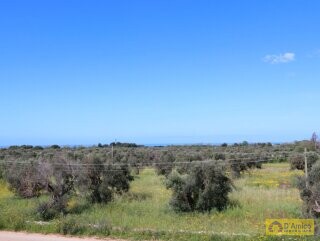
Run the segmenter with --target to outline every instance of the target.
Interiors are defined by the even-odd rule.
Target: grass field
[[[292,184],[296,175],[303,174],[297,171],[290,171],[287,163],[264,164],[263,169],[253,170],[234,182],[235,189],[231,195],[232,205],[226,210],[222,212],[177,214],[171,210],[168,204],[171,194],[164,186],[164,178],[156,175],[154,169],[144,169],[132,184],[130,192],[120,197],[116,197],[114,201],[106,205],[95,205],[88,207],[75,199],[70,202],[70,209],[72,213],[66,218],[56,219],[49,223],[35,223],[38,219],[34,212],[35,207],[40,201],[35,199],[25,200],[16,197],[9,191],[4,183],[0,182],[0,227],[4,229],[12,229],[17,230],[24,229],[39,232],[62,232],[64,226],[72,226],[74,230],[68,233],[81,234],[110,234],[117,237],[130,237],[136,239],[194,240],[224,240],[228,239],[247,240],[265,240],[264,233],[264,222],[266,218],[297,218],[302,217],[301,210],[301,202],[298,191]],[[98,227],[104,227],[104,232]]]

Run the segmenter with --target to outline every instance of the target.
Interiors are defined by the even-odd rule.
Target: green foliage
[[[243,141],[240,145],[244,146],[248,146],[249,145],[248,141]]]
[[[221,153],[215,153],[214,155],[214,159],[217,160],[225,160],[226,158],[225,154]]]
[[[291,168],[292,169],[305,170],[305,157],[303,153],[296,153],[289,156],[289,160]],[[308,152],[306,157],[307,157],[308,166],[308,170],[310,170],[314,163],[315,164],[319,159],[319,154],[315,152]]]
[[[304,201],[304,210],[306,215],[310,217],[314,217],[319,218],[320,216],[320,161],[318,161],[314,164],[313,164],[310,171],[307,180],[304,176],[299,179],[299,186],[301,199]]]
[[[227,209],[222,212],[211,212],[175,213],[168,206],[171,195],[171,190],[167,190],[163,185],[164,177],[156,175],[154,169],[146,168],[141,173],[130,185],[130,192],[120,196],[116,195],[113,202],[107,205],[99,204],[92,205],[84,211],[74,212],[70,210],[66,216],[59,216],[50,222],[43,224],[34,221],[39,220],[34,211],[39,199],[23,199],[10,195],[1,196],[1,185],[0,189],[0,224],[2,223],[3,229],[12,230],[17,227],[29,232],[62,233],[61,222],[67,219],[73,219],[77,230],[69,231],[81,235],[91,235],[104,237],[110,233],[114,237],[125,239],[144,240],[153,240],[157,238],[163,240],[191,240],[195,241],[224,240],[240,240],[244,241],[265,240],[287,240],[282,237],[278,239],[269,239],[264,236],[264,221],[271,216],[297,218],[301,218],[300,213],[301,202],[297,190],[291,187],[281,188],[274,186],[267,188],[263,186],[259,187],[248,185],[249,180],[253,181],[259,178],[262,182],[275,179],[281,174],[288,181],[290,180],[289,173],[302,173],[289,171],[288,163],[277,164],[267,165],[261,170],[254,170],[250,173],[245,173],[241,179],[235,180],[234,184],[236,188],[230,195],[230,200],[239,202],[238,206],[229,204]],[[73,192],[73,196],[69,202],[68,207],[72,208],[78,206],[80,201],[85,203],[85,199]],[[295,239],[290,236],[290,240],[300,240],[301,236]],[[46,200],[41,195],[40,200]],[[284,182],[279,179],[279,183]]]
[[[161,154],[159,163],[156,163],[155,168],[156,166],[157,174],[160,175],[168,176],[171,172],[174,166],[175,158],[174,154],[166,151]]]
[[[56,203],[56,206],[55,206],[50,202],[42,202],[44,203],[40,203],[37,208],[36,211],[41,219],[47,221],[59,216],[62,209],[65,209],[66,204],[60,205],[60,208]]]
[[[130,171],[127,165],[120,165],[114,166],[105,164],[102,158],[96,155],[86,157],[85,162],[87,165],[82,181],[88,189],[91,202],[94,203],[106,203],[112,200],[113,193],[119,193],[128,192],[129,188],[130,181],[134,180],[132,175],[131,177]]]
[[[62,148],[58,145],[54,144],[55,145],[51,145],[50,148],[54,149],[58,149]]]
[[[40,192],[43,187],[42,183],[40,181],[37,177],[37,173],[38,163],[34,162],[27,163],[20,165],[22,164],[17,163],[19,162],[7,165],[6,170],[5,177],[11,189],[15,191],[18,195],[24,198],[30,198],[35,197],[40,195]]]
[[[77,235],[82,234],[85,232],[86,226],[82,224],[76,219],[72,217],[71,218],[67,218],[61,219],[61,220],[58,224],[58,228],[61,234],[67,235],[65,234]]]
[[[235,162],[234,162],[230,164],[231,174],[232,178],[235,179],[240,178],[242,168],[240,167],[243,166],[240,161],[239,163]]]
[[[170,204],[176,211],[190,212],[191,211],[209,211],[213,209],[220,211],[227,207],[229,201],[228,194],[231,190],[231,181],[224,174],[222,169],[217,162],[213,164],[210,164],[194,166],[188,174],[182,175],[177,172],[173,172],[169,177],[167,183],[167,188],[171,188],[173,192]]]
[[[0,179],[3,179],[4,177],[4,167],[3,162],[2,164],[0,160]]]
[[[103,218],[96,220],[92,223],[88,223],[87,220],[78,219],[74,217],[67,217],[59,220],[57,228],[60,233],[65,235],[69,234],[70,235],[94,234],[98,234],[103,236],[107,236],[110,235],[112,228],[109,221],[104,218]]]
[[[107,164],[101,156],[88,154],[80,165],[79,160],[82,156],[80,153],[62,151],[64,152],[56,151],[53,153],[48,153],[35,159],[31,159],[21,163],[20,160],[9,162],[6,167],[6,179],[11,189],[24,198],[31,198],[45,194],[50,199],[41,203],[36,210],[40,217],[44,220],[49,220],[60,215],[65,215],[68,213],[67,206],[71,196],[77,194],[84,193],[89,195],[91,202],[102,202],[106,203],[110,201],[115,193],[121,194],[129,190],[129,184],[133,179],[128,166],[124,164],[115,165]]]
[[[0,226],[6,229],[22,229],[32,231],[55,232],[79,234],[114,234],[127,237],[176,240],[195,240],[226,239],[224,234],[220,237],[211,234],[211,230],[215,233],[227,233],[231,230],[237,233],[247,232],[251,233],[261,233],[264,218],[272,216],[285,216],[299,218],[301,205],[298,190],[293,188],[289,182],[290,177],[284,170],[288,171],[288,163],[282,163],[279,173],[279,162],[270,168],[267,164],[262,170],[252,170],[244,172],[250,168],[257,167],[262,163],[255,163],[261,157],[280,159],[286,161],[289,154],[305,150],[302,142],[291,144],[272,145],[267,143],[243,144],[218,146],[208,145],[149,147],[137,146],[114,145],[114,159],[111,154],[111,146],[103,145],[88,147],[66,147],[54,149],[49,147],[42,148],[23,146],[0,149],[0,166],[3,162],[5,179],[11,172],[18,182],[17,188],[10,187],[19,194],[18,188],[22,187],[23,194],[37,184],[38,188],[33,194],[20,198],[8,191],[0,201]],[[217,189],[214,185],[200,184],[202,179],[211,184],[211,180],[205,177],[207,167],[202,167],[198,162],[208,160],[225,158],[225,164],[230,164],[230,158],[239,161],[235,166],[243,177],[233,181],[237,188],[230,195],[228,209],[223,212],[215,212],[220,206],[215,204],[223,201],[224,195],[214,195]],[[154,163],[163,169],[160,174],[168,175],[174,167],[171,190],[164,188],[163,183],[166,177],[155,175]],[[171,197],[171,204],[181,205],[187,212],[192,208],[200,212],[182,213],[175,212],[168,206]],[[302,195],[311,200],[310,206],[313,211],[316,194],[311,187]],[[141,169],[141,174],[130,184],[130,171]],[[52,220],[45,225],[35,224],[39,219]],[[110,230],[105,215],[116,228]],[[86,160],[98,156],[98,161]],[[190,230],[205,232],[191,234]],[[191,199],[185,202],[185,193]],[[216,206],[208,213],[213,202]],[[89,177],[90,171],[97,179]],[[179,233],[181,229],[186,229],[184,233]],[[195,166],[200,168],[193,173]],[[317,173],[309,171],[311,176]],[[291,171],[292,174],[303,172]],[[320,189],[312,184],[315,190]],[[34,163],[33,168],[28,163]],[[28,164],[21,164],[25,160]],[[196,189],[193,185],[201,187]],[[253,180],[253,174],[257,174]],[[233,205],[238,201],[239,205]]]
[[[34,150],[42,150],[45,149],[41,146],[34,146]]]
[[[304,165],[305,167],[304,162],[305,162],[304,159],[304,155],[300,153],[296,154],[294,154],[289,157],[289,160],[291,168],[292,169],[304,170]]]
[[[109,144],[111,145],[109,146],[120,147],[132,147],[130,148],[134,147],[138,147],[142,145],[138,145],[135,143],[127,143],[117,142],[113,142]]]
[[[246,171],[250,169],[255,168],[261,169],[263,160],[261,160],[253,158],[245,158],[241,159],[241,158],[238,160],[234,160],[236,159],[231,160],[230,165],[231,175],[233,179],[241,178],[240,177],[242,172]]]

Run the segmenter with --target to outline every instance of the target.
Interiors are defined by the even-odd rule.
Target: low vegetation
[[[6,187],[4,191],[0,191],[5,195],[0,197],[0,221],[5,229],[25,230],[48,233],[90,234],[101,235],[109,234],[116,237],[133,237],[137,239],[151,239],[158,238],[172,240],[218,240],[211,237],[221,237],[221,240],[233,239],[246,240],[263,240],[265,218],[276,218],[280,217],[295,218],[302,217],[301,206],[302,202],[299,196],[299,192],[289,180],[290,185],[281,186],[283,179],[277,179],[278,175],[290,176],[289,164],[266,164],[262,170],[257,169],[234,182],[235,190],[229,194],[230,200],[227,208],[222,211],[181,213],[174,211],[169,204],[173,190],[165,188],[165,177],[156,175],[155,170],[148,168],[143,170],[131,184],[130,191],[122,195],[116,195],[112,201],[106,205],[100,204],[89,205],[81,199],[71,198],[68,204],[69,214],[65,217],[57,217],[50,221],[42,223],[34,211],[39,202],[38,198],[24,199],[16,197]],[[270,186],[266,184],[270,177],[278,181],[278,185]],[[266,178],[261,175],[262,171],[272,174]],[[254,184],[256,180],[260,181],[261,185]],[[298,176],[303,173],[297,172]]]
[[[130,144],[115,143],[88,148],[80,147],[75,148],[55,146],[44,148],[25,146],[0,149],[0,168],[2,175],[0,182],[0,229],[25,230],[34,232],[110,236],[145,240],[150,239],[175,240],[279,240],[264,236],[264,223],[266,218],[288,218],[317,217],[319,200],[319,169],[318,153],[312,149],[314,143],[303,142],[281,145],[271,145],[267,143],[251,144],[244,142],[236,145],[147,147]],[[308,179],[304,179],[304,165],[300,157],[304,157],[304,147],[309,146],[312,151],[307,153],[309,175]]]

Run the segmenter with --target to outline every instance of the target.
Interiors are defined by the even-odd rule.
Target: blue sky
[[[320,115],[319,109],[320,79],[320,64],[319,1],[285,0],[201,1],[181,0],[141,1],[121,0],[75,0],[35,1],[1,0],[0,5],[0,86],[1,93],[0,145],[25,144],[85,144],[107,143],[115,139],[147,144],[174,143],[213,143],[243,141],[267,141],[278,142],[309,138],[313,131],[319,131]]]

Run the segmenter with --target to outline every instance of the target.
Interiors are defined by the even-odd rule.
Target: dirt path
[[[106,239],[88,238],[83,238],[69,237],[57,235],[52,235],[36,234],[30,233],[16,232],[0,231],[0,241],[126,241],[124,240],[116,239],[104,238]]]

